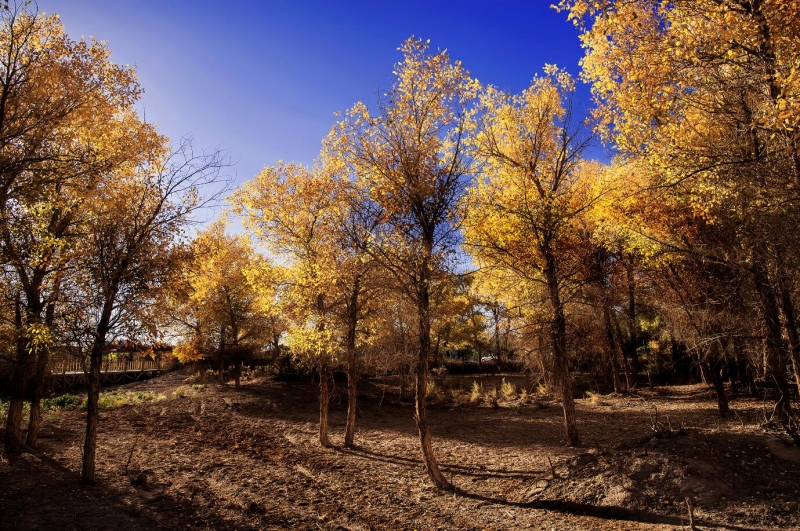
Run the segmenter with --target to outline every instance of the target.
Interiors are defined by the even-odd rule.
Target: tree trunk
[[[239,390],[241,383],[241,378],[242,360],[240,359],[236,359],[235,364],[235,375],[234,373],[235,380],[235,388]]]
[[[90,357],[90,367],[88,377],[87,410],[87,420],[82,463],[81,483],[85,485],[91,485],[95,483],[96,469],[96,450],[97,428],[99,420],[99,395],[104,338],[101,344],[99,336],[95,340]]]
[[[551,341],[553,356],[553,365],[555,379],[561,390],[566,435],[570,446],[575,446],[580,444],[576,420],[573,392],[566,347],[566,322],[563,305],[560,296],[555,260],[552,254],[546,253],[547,266],[545,272],[552,314],[551,329]]]
[[[219,375],[218,380],[220,385],[224,385],[225,360],[224,358],[225,346],[224,339],[221,339],[220,343],[219,360]]]
[[[721,415],[726,415],[730,412],[728,400],[724,388],[723,382],[717,365],[707,362],[707,369],[710,375],[716,394],[718,402],[718,408]]]
[[[604,325],[608,351],[610,359],[614,393],[621,393],[622,384],[620,378],[620,371],[619,362],[617,354],[617,348],[612,325],[610,304],[605,288],[604,291],[603,303],[604,321]]]
[[[430,479],[437,488],[444,489],[452,489],[452,485],[445,479],[438,466],[433,451],[427,411],[427,397],[428,367],[431,345],[430,328],[431,324],[430,313],[430,266],[428,258],[422,266],[420,282],[417,287],[417,305],[419,324],[419,346],[416,371],[415,386],[415,420],[418,430],[424,464]]]
[[[358,304],[359,282],[356,278],[348,306],[348,329],[346,341],[347,359],[348,401],[348,407],[344,443],[345,447],[352,447],[354,444],[356,417],[357,417],[357,394],[358,372],[356,354],[356,331],[358,319]]]
[[[632,264],[626,263],[625,268],[627,277],[628,299],[628,303],[627,314],[630,331],[629,339],[627,347],[628,353],[631,359],[631,370],[634,380],[634,386],[638,381],[638,376],[640,369],[640,365],[637,348],[638,344],[638,337],[636,317],[635,278]]]
[[[720,361],[718,344],[713,343],[707,358],[702,364],[704,371],[710,379],[714,388],[718,402],[718,408],[721,415],[726,415],[730,412],[728,400],[724,388],[723,382],[720,373]]]
[[[4,443],[6,452],[10,454],[17,454],[22,452],[23,447],[21,428],[22,430],[22,410],[25,400],[25,393],[29,377],[29,368],[30,362],[28,353],[24,346],[21,350],[26,351],[21,355],[18,348],[17,357],[11,377],[10,396],[8,406],[8,412],[6,418],[6,426]]]
[[[82,462],[81,483],[85,485],[91,485],[95,483],[96,450],[97,430],[99,419],[99,393],[101,377],[101,368],[105,347],[106,337],[108,333],[114,301],[116,297],[116,289],[114,289],[104,305],[95,333],[95,337],[90,356],[90,366],[88,378],[87,411],[87,421]]]
[[[12,454],[21,453],[24,447],[21,433],[24,399],[30,377],[31,362],[29,353],[26,347],[24,333],[20,331],[16,347],[16,359],[13,366],[10,387],[9,407],[8,407],[4,438],[5,452]],[[16,314],[16,321],[20,330],[22,329],[22,320],[18,303]]]
[[[41,425],[41,400],[44,394],[50,356],[50,344],[37,349],[37,361],[36,370],[32,386],[32,391],[29,422],[26,440],[26,445],[31,448],[36,449]],[[55,280],[55,289],[50,301],[47,305],[45,313],[45,323],[48,329],[52,329],[55,317],[56,300],[58,296],[60,284],[60,276]]]
[[[701,380],[704,385],[709,386],[713,385],[710,382],[711,379],[707,365],[700,358],[700,356],[695,356],[696,360],[700,374]]]
[[[789,351],[792,362],[795,378],[798,388],[798,392],[800,392],[800,338],[798,338],[798,330],[796,322],[791,294],[786,282],[783,278],[780,284],[781,298],[782,308],[784,316],[784,325],[789,343]]]
[[[756,262],[752,271],[755,287],[758,292],[762,316],[764,320],[766,330],[765,347],[765,357],[767,368],[775,383],[775,399],[778,405],[777,409],[781,420],[791,417],[791,407],[789,389],[785,371],[784,354],[785,346],[783,340],[777,298],[774,289],[767,272],[763,265]]]
[[[330,398],[329,382],[332,375],[326,362],[320,361],[318,371],[320,380],[319,385],[320,418],[319,427],[319,441],[322,447],[332,447],[328,434],[329,397]]]
[[[31,391],[30,414],[26,439],[26,444],[29,448],[36,449],[38,442],[38,437],[41,426],[41,400],[44,394],[50,350],[48,347],[38,349],[37,355],[35,375],[31,387]]]
[[[624,349],[623,349],[621,353],[622,354],[621,365],[625,379],[625,383],[624,387],[626,392],[631,388],[631,376]],[[619,344],[621,345],[624,343],[624,339],[619,321],[615,318],[612,318],[617,339]]]

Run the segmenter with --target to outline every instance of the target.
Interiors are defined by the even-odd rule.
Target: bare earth
[[[397,399],[396,388],[368,380],[363,387],[356,449],[323,449],[317,444],[317,404],[315,388],[309,383],[283,382],[257,374],[244,381],[241,389],[213,384],[195,391],[182,381],[187,375],[175,373],[124,388],[162,393],[167,399],[102,412],[99,440],[98,485],[87,488],[78,486],[84,411],[65,411],[51,416],[43,430],[40,453],[0,457],[0,530],[249,529],[554,529],[671,529],[688,525],[687,497],[693,501],[695,523],[699,529],[800,529],[800,449],[787,444],[763,422],[770,412],[761,400],[739,397],[731,402],[736,414],[720,419],[711,392],[703,385],[640,390],[638,396],[603,397],[601,401],[579,400],[577,408],[584,447],[565,448],[559,404],[541,400],[501,400],[499,407],[434,402],[430,410],[437,458],[458,491],[441,493],[430,486],[422,467],[410,404]],[[343,440],[346,399],[333,398],[332,435],[335,442]],[[654,439],[651,427],[656,409],[661,423],[686,427],[683,435]],[[484,376],[484,388],[500,382]]]

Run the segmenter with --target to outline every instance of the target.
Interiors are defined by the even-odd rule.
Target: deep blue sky
[[[581,50],[576,31],[566,18],[549,7],[552,0],[414,1],[234,0],[223,2],[171,0],[38,0],[40,11],[60,14],[68,34],[75,39],[92,36],[108,42],[114,62],[137,65],[139,79],[146,91],[141,108],[147,120],[158,124],[160,131],[174,138],[192,134],[198,147],[227,149],[235,161],[236,184],[249,180],[265,165],[280,159],[310,164],[320,149],[320,142],[335,119],[333,112],[347,108],[357,101],[372,101],[376,92],[392,85],[392,66],[402,58],[396,48],[411,34],[431,41],[432,49],[448,49],[452,58],[461,60],[477,79],[511,91],[521,91],[546,63],[555,63],[577,74]],[[578,96],[588,104],[588,92],[583,86]]]

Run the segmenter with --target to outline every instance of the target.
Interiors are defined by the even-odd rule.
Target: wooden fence
[[[167,370],[170,366],[172,362],[168,357],[159,357],[155,359],[140,358],[132,360],[104,360],[101,367],[101,373],[117,373],[151,371],[160,371]],[[82,373],[88,371],[88,360],[84,361],[76,358],[68,357],[50,360],[50,373],[54,375]]]

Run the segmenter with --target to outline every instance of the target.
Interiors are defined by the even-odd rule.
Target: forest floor
[[[454,493],[433,489],[422,467],[411,402],[398,400],[397,390],[376,379],[363,382],[355,449],[323,448],[318,445],[318,404],[312,383],[279,381],[262,373],[250,374],[239,389],[210,383],[204,386],[185,384],[186,373],[177,372],[124,387],[124,393],[150,393],[151,401],[101,411],[97,486],[78,486],[85,411],[75,409],[48,413],[37,453],[0,456],[0,529],[11,530],[300,529],[366,530],[373,529],[441,529],[656,530],[688,527],[687,497],[692,501],[697,529],[800,529],[800,448],[789,446],[765,420],[770,414],[769,402],[738,396],[730,401],[735,414],[720,418],[712,391],[701,385],[640,390],[634,395],[596,397],[576,400],[582,447],[565,447],[561,406],[540,396],[469,403],[468,390],[457,400],[436,398],[430,408],[435,453],[446,477],[458,488]],[[331,436],[338,445],[343,437],[347,398],[335,397],[332,403]],[[482,377],[483,390],[500,385],[500,378]],[[479,377],[460,378],[466,388]],[[655,437],[654,423],[663,428],[661,437]]]

